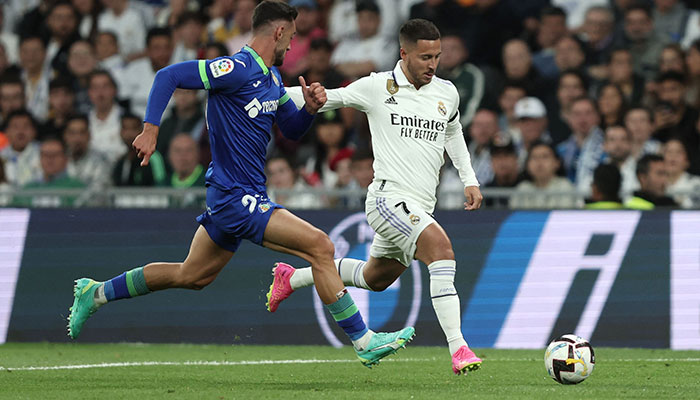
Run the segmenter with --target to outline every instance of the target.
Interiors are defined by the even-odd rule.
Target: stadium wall
[[[482,211],[472,213],[453,211],[436,212],[436,217],[451,237],[458,262],[456,284],[462,299],[463,329],[472,347],[543,348],[552,337],[571,331],[588,338],[597,346],[700,349],[700,211],[578,211],[516,212]],[[67,341],[65,316],[72,301],[72,280],[85,275],[102,280],[153,260],[174,261],[183,259],[196,226],[194,210],[44,210],[0,209],[0,341]],[[265,296],[270,280],[270,269],[274,261],[287,261],[302,267],[303,262],[245,242],[217,280],[202,291],[173,290],[111,304],[90,318],[79,340],[83,342],[181,342],[249,344],[329,344],[337,346],[348,342],[330,320],[311,288],[299,290],[272,315],[265,310]],[[373,330],[391,330],[414,323],[417,332],[416,345],[441,345],[445,342],[429,300],[429,279],[426,268],[415,263],[395,284],[381,294],[353,289],[352,294]],[[327,211],[297,213],[332,236],[338,256],[365,258],[373,235],[362,214]]]

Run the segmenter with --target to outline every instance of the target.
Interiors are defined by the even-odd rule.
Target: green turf
[[[362,366],[350,348],[336,349],[329,347],[290,346],[158,345],[116,344],[105,345],[28,343],[0,345],[0,398],[65,399],[177,399],[309,399],[421,399],[440,400],[474,398],[576,399],[629,398],[697,398],[700,394],[700,352],[602,348],[596,349],[597,366],[588,381],[575,386],[561,386],[547,376],[543,366],[543,350],[480,350],[476,352],[485,360],[482,369],[463,378],[452,375],[446,348],[410,346],[371,370]],[[227,362],[298,359],[341,360],[333,363],[297,363],[269,365],[160,365],[60,370],[13,370],[11,368],[87,364],[157,361],[162,362],[212,361]]]

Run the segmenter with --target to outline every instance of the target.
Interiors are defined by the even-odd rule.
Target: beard
[[[286,52],[286,48],[281,50],[275,50],[273,64],[274,66],[279,67],[283,65],[284,60]]]

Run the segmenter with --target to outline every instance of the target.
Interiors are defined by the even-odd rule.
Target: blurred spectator
[[[17,74],[18,69],[16,65],[13,65],[8,61],[5,47],[0,41],[0,76],[8,72],[12,73]]]
[[[505,144],[496,144],[492,145],[490,150],[492,165],[494,176],[492,180],[486,184],[486,187],[498,187],[502,188],[515,187],[521,180],[516,149],[512,143]]]
[[[526,162],[525,179],[516,186],[514,194],[510,199],[509,206],[516,209],[536,209],[571,208],[575,206],[576,197],[573,195],[574,187],[569,180],[561,176],[563,172],[562,164],[552,145],[541,141],[534,141],[530,147]],[[569,195],[561,194],[568,191]]]
[[[551,143],[551,138],[547,129],[547,113],[544,105],[540,100],[535,97],[525,97],[517,102],[514,110],[517,123],[517,135],[513,135],[513,140],[518,156],[519,169],[524,169],[529,150],[533,143],[540,141],[547,143]]]
[[[75,102],[75,95],[71,79],[64,75],[56,78],[50,82],[49,101],[50,107],[48,120],[40,130],[40,140],[45,136],[61,136],[67,122],[67,118],[75,112],[74,106]]]
[[[468,130],[470,139],[468,145],[471,156],[472,165],[478,181],[482,183],[490,182],[493,178],[493,172],[491,164],[490,147],[492,143],[503,140],[499,135],[499,127],[496,113],[491,110],[485,109],[480,109],[475,113]]]
[[[608,80],[603,83],[613,83],[620,87],[628,104],[635,105],[639,105],[644,95],[645,85],[644,77],[634,72],[632,62],[632,55],[628,49],[613,49],[608,66]]]
[[[542,9],[539,16],[539,27],[536,35],[535,48],[540,50],[533,55],[533,64],[540,74],[548,79],[556,77],[558,73],[554,59],[555,50],[554,47],[568,32],[566,25],[566,13],[562,8],[549,6]]]
[[[568,123],[571,105],[575,99],[585,96],[587,92],[587,84],[585,78],[580,72],[574,71],[565,71],[559,76],[556,94],[556,101],[550,101],[548,109],[548,125],[553,142],[555,145],[569,138],[571,134],[571,129]]]
[[[121,124],[120,119],[122,111],[116,101],[117,86],[114,80],[108,72],[100,70],[94,72],[89,76],[88,83],[88,93],[93,107],[89,113],[89,121],[91,136],[91,146],[97,150],[105,154],[112,163],[124,154],[131,145],[125,146],[120,136]]]
[[[12,197],[9,192],[10,192],[12,188],[8,181],[5,175],[4,165],[4,161],[0,156],[0,207],[4,207],[10,204],[12,200]]]
[[[206,169],[200,164],[199,155],[199,148],[193,138],[187,133],[180,133],[173,138],[168,149],[168,159],[169,163],[172,167],[172,173],[168,182],[170,186],[177,188],[205,187],[205,177]]]
[[[266,162],[265,173],[267,177],[267,186],[270,191],[271,200],[284,206],[291,209],[302,209],[321,208],[322,205],[316,196],[312,193],[308,192],[309,187],[304,183],[303,179],[299,179],[288,158],[280,156],[273,156]],[[276,189],[289,190],[294,190],[297,192],[293,195],[276,193]]]
[[[300,74],[305,77],[307,83],[318,82],[327,88],[337,88],[343,85],[344,77],[334,68],[330,64],[333,47],[331,43],[326,38],[319,38],[311,41],[308,57],[308,69]]]
[[[46,52],[44,41],[38,36],[28,36],[21,39],[20,44],[20,58],[21,78],[24,84],[24,88],[26,99],[26,107],[39,121],[44,122],[48,115],[48,101],[50,73],[49,69],[45,66]]]
[[[173,95],[174,103],[171,114],[163,120],[160,126],[157,144],[157,150],[162,154],[169,154],[168,150],[170,143],[176,135],[184,132],[188,134],[194,141],[199,142],[204,131],[205,125],[203,108],[197,96],[197,91],[193,90],[180,89],[176,89]]]
[[[71,177],[79,180],[91,188],[107,186],[110,178],[111,166],[106,155],[96,150],[90,145],[91,137],[88,118],[83,115],[75,115],[68,118],[66,126],[63,132],[63,139],[66,145],[68,157],[67,173]]]
[[[571,110],[568,118],[572,133],[569,139],[557,145],[557,151],[563,161],[567,177],[574,183],[579,191],[586,193],[590,190],[590,186],[592,179],[593,171],[601,159],[603,151],[602,147],[604,136],[599,126],[600,118],[594,101],[586,96],[574,101],[571,105]]]
[[[624,47],[629,49],[632,56],[633,67],[635,72],[643,76],[647,79],[653,79],[658,69],[658,59],[664,45],[668,43],[668,39],[657,36],[654,31],[654,23],[651,8],[642,3],[637,3],[625,9],[624,18],[624,33],[618,41],[617,45]]]
[[[673,42],[678,42],[682,39],[688,20],[690,12],[682,2],[677,0],[654,0],[655,7],[653,11],[654,28],[657,35]]]
[[[312,186],[320,185],[327,188],[331,188],[335,186],[337,181],[337,176],[332,167],[341,158],[348,158],[352,155],[353,150],[347,147],[348,139],[340,113],[336,109],[318,114],[315,120],[315,156],[308,158],[304,169],[306,174],[305,178]]]
[[[315,39],[325,37],[326,33],[322,29],[318,27],[319,16],[318,7],[316,0],[290,0],[289,4],[297,9],[298,15],[295,20],[296,30],[296,35],[291,39],[290,48],[285,57],[284,64],[278,69],[284,74],[285,80],[292,82],[296,81],[296,77],[309,67],[310,62],[308,55],[311,41]]]
[[[169,64],[173,53],[173,46],[170,29],[164,28],[152,28],[148,33],[146,41],[147,47],[146,46],[147,57],[133,61],[127,65],[121,76],[119,88],[119,92],[120,98],[126,98],[130,100],[130,107],[131,111],[139,115],[145,115],[146,106],[152,83],[157,72]]]
[[[76,40],[80,39],[80,35],[78,31],[78,14],[76,10],[68,0],[61,0],[54,3],[50,9],[46,20],[49,33],[49,37],[46,49],[46,63],[58,73],[67,73],[67,67],[69,48]]]
[[[79,20],[78,31],[81,37],[90,40],[94,38],[97,33],[97,21],[102,9],[102,2],[99,0],[72,0],[72,3],[76,10],[79,16]]]
[[[99,68],[107,70],[113,76],[119,76],[125,67],[125,63],[123,58],[119,52],[118,41],[117,37],[114,33],[106,31],[98,33],[95,38],[94,43],[95,54],[99,63]]]
[[[632,142],[631,153],[634,158],[638,159],[645,154],[658,154],[660,151],[660,143],[656,140],[651,138],[654,128],[653,118],[651,113],[648,109],[641,107],[631,108],[626,114],[624,120],[626,129],[631,133]]]
[[[544,96],[546,92],[547,88],[546,82],[532,65],[532,56],[529,49],[524,41],[520,39],[512,39],[505,43],[502,50],[503,66],[506,80],[515,81],[524,86],[528,94],[538,97]]]
[[[207,26],[207,34],[209,41],[215,41],[225,43],[230,39],[238,34],[239,31],[236,25],[234,17],[236,9],[236,0],[213,0],[209,9],[209,14],[210,20]]]
[[[40,145],[40,154],[41,178],[27,184],[24,188],[68,188],[85,187],[84,183],[77,179],[70,177],[67,172],[68,158],[65,144],[59,137],[51,136],[44,139]]]
[[[585,44],[586,58],[588,62],[592,66],[589,70],[591,75],[598,79],[601,79],[608,74],[604,70],[613,44],[615,19],[612,10],[606,6],[591,6],[586,11],[584,21],[581,27],[580,35]]]
[[[252,37],[252,20],[253,12],[258,3],[257,0],[238,0],[235,5],[236,9],[235,13],[233,15],[233,21],[236,28],[236,32],[226,43],[228,50],[228,54],[234,54],[240,51],[245,45],[249,43]]]
[[[641,210],[651,210],[657,207],[676,207],[677,203],[670,197],[665,194],[668,183],[668,173],[664,162],[664,158],[658,155],[653,155],[649,154],[644,156],[638,161],[636,171],[637,178],[640,184],[640,190],[634,192],[632,197],[627,200],[624,204],[626,208]]]
[[[473,64],[467,62],[468,56],[468,51],[463,41],[459,36],[453,35],[441,36],[442,53],[438,69],[438,73],[442,78],[450,80],[456,87],[460,96],[460,102],[459,106],[460,116],[460,120],[463,126],[467,126],[472,119],[477,108],[480,104],[484,93],[484,75],[480,69]]]
[[[229,55],[227,47],[223,44],[219,42],[209,42],[205,47],[205,56],[204,58],[209,60],[224,56]],[[239,48],[236,52],[241,50]]]
[[[169,0],[165,5],[158,13],[155,19],[155,25],[159,27],[174,27],[182,15],[187,12],[189,0]]]
[[[337,43],[349,38],[357,36],[359,32],[357,11],[356,13],[357,0],[334,0],[328,15],[329,38],[331,42]],[[395,37],[400,25],[405,18],[405,15],[401,15],[401,11],[397,6],[397,0],[376,0],[382,20],[379,34],[385,37]],[[323,0],[318,5],[328,2]]]
[[[162,155],[156,150],[150,158],[148,165],[141,166],[141,160],[138,156],[136,150],[130,146],[142,130],[142,123],[141,118],[131,114],[124,114],[121,118],[121,128],[120,135],[124,145],[130,149],[125,154],[117,160],[112,172],[112,181],[115,186],[161,186],[165,185],[167,176],[164,161]]]
[[[586,200],[585,209],[619,209],[623,208],[622,200],[619,195],[622,182],[622,178],[620,173],[616,166],[609,164],[601,164],[594,170],[593,179],[591,186],[591,198]]]
[[[679,45],[675,43],[665,45],[661,53],[659,63],[659,72],[664,73],[670,71],[674,71],[687,76],[687,69],[685,63],[685,53]]]
[[[38,1],[32,1],[33,4],[26,7],[21,14],[16,14],[17,22],[15,22],[15,31],[20,38],[32,35],[40,35],[44,33],[42,30],[46,29],[46,17],[51,7],[55,0],[42,0]]]
[[[186,12],[179,16],[174,32],[175,44],[170,63],[175,63],[197,59],[202,37],[204,32],[204,22],[201,15],[195,12]],[[239,0],[240,3],[249,0]]]
[[[141,56],[143,51],[146,37],[146,25],[138,11],[130,7],[130,0],[101,0],[105,7],[104,11],[98,16],[98,30],[101,32],[107,31],[114,32],[118,39],[118,47],[123,58],[130,61]]]
[[[499,116],[499,126],[501,131],[509,135],[516,129],[516,119],[514,111],[515,105],[518,101],[527,95],[526,89],[518,83],[510,81],[507,81],[500,94],[498,101],[501,112]]]
[[[657,80],[657,92],[658,100],[654,109],[654,117],[656,129],[654,137],[663,143],[672,136],[677,135],[687,137],[694,134],[694,127],[699,115],[698,110],[687,105],[685,101],[686,95],[685,77],[677,72],[672,71],[662,74]]]
[[[76,109],[81,113],[88,113],[91,105],[88,93],[88,80],[90,75],[97,67],[97,59],[95,53],[94,48],[90,42],[85,40],[78,40],[70,47],[68,59],[68,69],[73,78],[72,89],[75,94]]]
[[[685,59],[688,82],[687,81],[688,86],[686,94],[686,100],[688,104],[694,107],[700,107],[700,40],[695,40],[687,50]]]
[[[620,172],[622,179],[622,194],[629,194],[640,187],[636,177],[636,158],[631,154],[632,146],[632,141],[630,132],[625,127],[618,125],[612,125],[605,129],[605,138],[603,146],[605,153],[605,161],[615,166]]]
[[[25,107],[25,102],[24,85],[19,78],[9,74],[4,74],[0,80],[0,105],[1,119],[3,124],[6,124],[8,116],[14,111],[26,108]]]
[[[372,152],[366,148],[359,148],[354,153],[351,159],[351,172],[356,186],[362,189],[366,189],[372,183],[374,176],[373,164],[374,160]]]
[[[4,7],[0,7],[0,43],[3,47],[6,55],[7,60],[9,64],[14,64],[18,62],[19,37],[11,30],[5,29],[5,16]]]
[[[398,58],[398,49],[394,41],[379,34],[379,29],[381,18],[377,4],[370,0],[361,0],[357,5],[358,36],[341,41],[336,48],[330,61],[340,73],[349,78],[355,78],[367,75],[371,72],[390,70]]]
[[[560,71],[573,70],[584,71],[585,63],[586,60],[583,46],[581,42],[573,36],[565,36],[556,43],[554,50],[555,50],[554,59],[556,66],[556,77]]]
[[[624,95],[620,87],[612,83],[609,83],[602,86],[598,92],[597,105],[601,115],[601,128],[605,129],[607,126],[622,125],[627,106],[625,100]]]
[[[560,7],[566,11],[567,19],[567,25],[570,30],[577,30],[584,24],[586,12],[590,8],[596,6],[608,6],[608,0],[551,0],[552,5]]]
[[[663,157],[669,180],[666,193],[674,198],[675,202],[679,204],[684,208],[691,208],[696,207],[700,204],[698,201],[700,198],[700,176],[688,174],[687,170],[689,166],[688,151],[683,141],[678,138],[671,138],[664,144],[663,151]]]
[[[0,153],[0,157],[5,161],[5,175],[9,183],[15,186],[23,186],[32,181],[39,179],[41,175],[39,160],[39,145],[36,141],[37,133],[37,125],[30,113],[23,109],[12,111],[7,117],[5,130],[9,143]]]

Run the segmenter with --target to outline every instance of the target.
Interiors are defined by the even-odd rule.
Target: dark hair
[[[512,142],[506,142],[508,143],[496,144],[491,145],[490,150],[490,154],[493,159],[493,156],[508,155],[517,157],[517,152],[515,147]]]
[[[332,52],[333,50],[333,46],[331,42],[326,38],[325,37],[322,37],[314,39],[310,42],[310,49],[313,50],[317,50],[322,49],[328,52]]]
[[[596,186],[596,187],[603,197],[602,201],[609,201],[620,202],[619,193],[622,183],[622,178],[619,170],[615,165],[609,164],[600,164],[594,171],[592,184]]]
[[[356,10],[355,8],[356,13],[358,13],[362,11],[368,11],[379,15],[380,14],[380,10],[376,2],[372,0],[358,0],[356,4]]]
[[[623,124],[617,123],[606,127],[604,131],[604,141],[607,141],[608,137],[608,131],[615,128],[624,130],[627,136],[628,140],[632,141],[632,137],[631,133]]]
[[[597,106],[597,102],[592,98],[584,95],[576,98],[572,100],[570,107],[573,107],[574,104],[583,101],[589,102],[594,109],[597,114],[600,115],[600,112]]]
[[[635,1],[633,4],[628,7],[627,8],[624,12],[625,16],[631,12],[637,10],[641,11],[645,13],[649,19],[653,18],[652,12],[652,8],[650,6],[647,2],[639,1]]]
[[[600,87],[598,92],[597,101],[601,101],[600,100],[604,89],[608,87],[612,87],[620,98],[621,102],[619,108],[617,112],[615,124],[622,124],[627,110],[628,106],[627,100],[624,93],[622,89],[619,85],[609,82]]]
[[[569,75],[573,75],[577,77],[581,83],[583,87],[584,92],[587,92],[589,87],[589,83],[585,75],[580,71],[576,69],[568,69],[566,70],[561,72],[557,81],[557,89],[564,76]]]
[[[565,172],[564,164],[561,159],[561,158],[553,145],[540,139],[537,139],[529,146],[527,156],[525,163],[525,168],[524,175],[527,180],[532,180],[532,177],[527,170],[527,165],[530,159],[533,149],[540,146],[548,148],[559,163],[559,168],[555,172],[555,176],[565,176],[566,170]]]
[[[101,31],[97,32],[97,33],[93,39],[95,42],[99,35],[106,35],[110,36],[118,45],[118,38],[116,34],[112,31],[110,31],[104,30],[106,31]]]
[[[356,149],[351,158],[351,161],[360,161],[368,159],[374,159],[373,153],[371,149],[367,146],[363,146]]]
[[[130,112],[126,112],[122,114],[120,118],[120,122],[123,124],[124,121],[129,120],[135,120],[139,122],[141,125],[142,121],[142,118]]]
[[[96,76],[106,76],[114,88],[117,89],[118,87],[116,82],[114,78],[107,70],[99,69],[91,72],[88,76],[88,87],[90,86],[93,80]]]
[[[399,40],[402,47],[409,43],[414,44],[419,40],[436,40],[440,39],[440,32],[433,22],[423,19],[412,19],[409,20],[401,26],[399,34]]]
[[[255,8],[252,19],[252,26],[254,31],[258,30],[261,27],[273,21],[279,20],[292,21],[297,17],[298,12],[295,8],[290,6],[285,2],[273,0],[265,0],[258,4]]]
[[[657,83],[661,83],[667,81],[674,81],[682,85],[685,85],[686,81],[686,79],[685,75],[676,71],[668,71],[661,74],[657,77]]]
[[[229,50],[228,49],[223,43],[219,42],[210,42],[206,45],[206,49],[213,48],[217,50],[219,54],[218,57],[220,57],[225,56],[229,54]]]
[[[40,144],[42,144],[50,142],[56,142],[60,144],[63,150],[64,155],[67,151],[67,147],[65,142],[60,136],[54,135],[49,135],[40,140]]]
[[[636,170],[636,176],[643,175],[647,175],[649,171],[649,165],[653,162],[663,162],[664,160],[662,156],[655,154],[646,154],[639,159],[637,163]]]
[[[52,91],[56,89],[64,89],[74,94],[73,80],[65,75],[59,75],[50,81],[49,86],[49,91]]]
[[[526,87],[523,83],[522,81],[516,80],[506,80],[502,88],[499,93],[499,95],[502,95],[505,90],[509,88],[514,88],[522,90],[525,92],[526,96],[528,95],[528,91]]]
[[[4,159],[0,158],[0,183],[4,183],[8,181],[7,180],[5,173],[4,163]]]
[[[69,0],[61,0],[54,2],[55,3],[50,6],[48,13],[45,15],[51,15],[55,9],[59,7],[60,6],[65,6],[69,7],[73,14],[76,19],[76,31],[78,28],[80,16],[78,11],[77,10]]]
[[[87,125],[89,126],[89,120],[86,114],[71,114],[66,118],[66,122],[65,126],[67,127],[70,122],[75,120],[79,120],[83,122]],[[64,130],[65,132],[65,127]]]
[[[676,135],[671,136],[664,144],[664,146],[668,144],[671,141],[675,141],[679,142],[682,146],[684,153],[685,151],[686,158],[690,163],[690,158],[692,153],[691,152],[690,148],[685,140],[680,136],[676,134]]]
[[[146,46],[148,46],[151,42],[151,40],[157,37],[165,36],[166,37],[170,40],[172,40],[172,33],[170,28],[166,27],[154,27],[156,28],[151,28],[148,32],[146,38]]]
[[[19,85],[21,86],[23,91],[24,91],[24,84],[20,77],[16,74],[11,72],[4,72],[0,77],[0,86],[7,85]]]
[[[19,45],[21,47],[23,43],[24,43],[31,40],[39,40],[45,49],[47,44],[45,40],[41,35],[33,33],[29,34],[25,35],[20,38]]]
[[[31,113],[25,109],[18,109],[11,112],[7,117],[5,121],[5,127],[9,126],[12,119],[19,117],[27,117],[30,121],[31,125],[32,125],[34,130],[38,132],[38,125],[36,121]]]
[[[176,19],[175,27],[178,28],[190,22],[194,22],[200,24],[204,24],[205,20],[203,16],[199,13],[194,11],[185,11]]]
[[[648,118],[649,118],[650,123],[654,123],[654,116],[651,110],[645,107],[641,106],[635,106],[628,109],[625,114],[625,118],[632,112],[638,110],[640,110],[646,113]]]
[[[541,21],[544,17],[551,16],[560,16],[566,18],[567,16],[566,11],[560,7],[554,6],[545,6],[540,12],[540,19]]]

